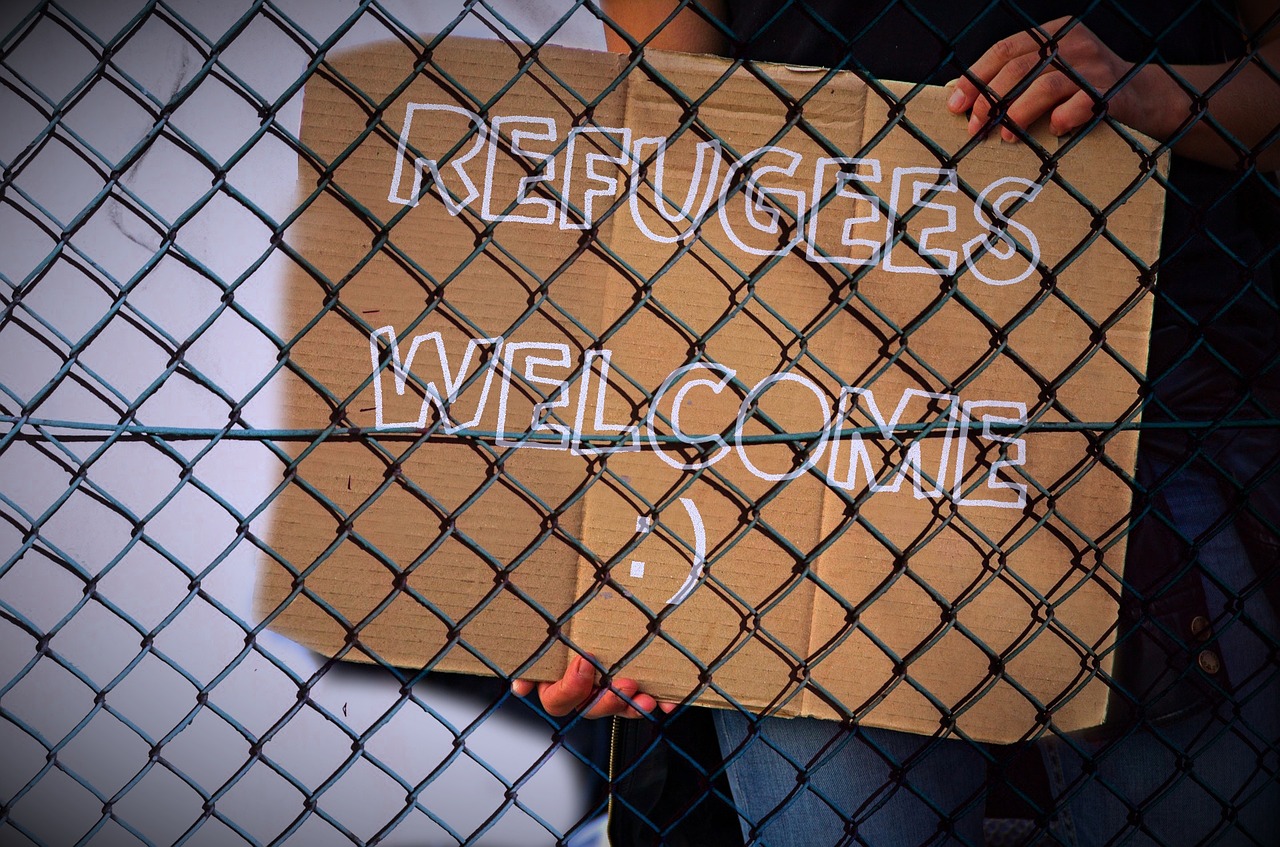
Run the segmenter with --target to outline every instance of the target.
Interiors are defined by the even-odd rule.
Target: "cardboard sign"
[[[259,602],[272,627],[323,653],[443,670],[555,679],[579,647],[663,699],[837,718],[931,734],[951,724],[979,739],[1013,740],[1050,720],[1068,730],[1103,719],[1130,500],[1137,413],[1151,314],[1149,263],[1157,256],[1164,196],[1138,140],[1105,126],[1071,141],[1036,131],[1039,147],[970,139],[939,89],[863,82],[854,75],[653,52],[634,68],[627,57],[546,47],[528,55],[501,43],[451,39],[423,58],[398,42],[337,56],[307,84],[302,136],[305,208],[286,236],[298,259],[289,283],[289,412],[292,427],[326,429],[326,437],[297,448],[296,472],[277,502]]]

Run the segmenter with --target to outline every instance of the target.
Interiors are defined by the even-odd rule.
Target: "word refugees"
[[[921,167],[883,168],[880,159],[833,156],[807,157],[780,145],[762,146],[729,161],[720,140],[681,142],[691,162],[671,163],[667,137],[635,137],[629,127],[572,126],[563,134],[553,118],[527,115],[495,116],[489,121],[462,107],[447,104],[408,103],[387,196],[390,203],[416,207],[423,196],[425,172],[448,213],[457,216],[470,207],[484,220],[587,230],[598,224],[623,195],[636,230],[655,243],[679,243],[695,236],[707,222],[717,219],[729,241],[742,252],[763,257],[799,250],[816,265],[877,266],[890,273],[953,275],[962,263],[974,277],[990,285],[1012,285],[1030,276],[1041,256],[1036,235],[1010,216],[1015,205],[1034,201],[1041,186],[1023,177],[998,177],[975,194],[969,208],[976,226],[964,225],[977,234],[957,245],[960,188],[955,168]],[[663,193],[677,175],[688,186],[678,207]],[[906,232],[917,260],[905,260],[896,246]]]

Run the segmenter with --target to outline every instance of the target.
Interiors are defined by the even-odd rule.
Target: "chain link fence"
[[[606,815],[616,843],[782,843],[788,811],[821,818],[832,843],[871,843],[881,809],[907,810],[900,843],[1075,844],[1272,844],[1280,760],[1280,657],[1275,616],[1280,459],[1274,260],[1280,245],[1280,192],[1258,165],[1280,130],[1264,126],[1259,143],[1243,143],[1200,98],[1172,135],[1176,142],[1207,127],[1236,163],[1199,179],[1201,165],[1175,162],[1170,178],[1151,168],[1110,207],[1091,207],[1092,238],[1110,238],[1137,283],[1108,314],[1089,315],[1051,283],[1074,259],[1043,269],[1043,296],[1003,323],[976,311],[1002,340],[1038,309],[1066,302],[1095,334],[1089,352],[1113,356],[1105,335],[1147,294],[1158,316],[1143,401],[1112,421],[1025,419],[998,432],[1065,431],[1090,443],[1086,468],[1101,464],[1136,494],[1133,518],[1081,544],[1091,579],[1120,571],[1105,550],[1127,542],[1128,562],[1101,673],[1095,641],[1083,641],[1081,664],[1112,692],[1108,730],[1080,735],[1055,727],[1052,711],[1012,746],[969,741],[942,704],[940,729],[909,743],[859,726],[875,705],[846,703],[821,742],[785,741],[782,719],[739,715],[741,733],[692,703],[692,691],[714,694],[732,655],[704,663],[662,629],[673,613],[634,602],[647,631],[625,655],[668,642],[693,663],[696,678],[675,707],[620,724],[552,714],[507,686],[558,648],[594,649],[565,635],[569,618],[604,593],[626,596],[632,547],[600,559],[567,520],[593,485],[635,499],[665,533],[688,487],[641,492],[610,457],[558,493],[489,434],[467,447],[487,468],[455,501],[400,474],[431,435],[457,435],[442,418],[409,435],[352,422],[365,383],[337,392],[310,372],[286,283],[301,267],[323,299],[313,320],[340,319],[370,338],[381,322],[352,309],[350,279],[296,252],[288,233],[310,205],[334,200],[374,234],[367,258],[394,256],[427,309],[477,328],[460,278],[472,262],[514,263],[499,228],[473,215],[474,243],[456,257],[396,246],[393,226],[354,199],[302,129],[303,86],[324,80],[369,114],[368,134],[395,142],[400,127],[330,59],[344,50],[390,42],[419,57],[420,73],[453,79],[435,56],[451,35],[490,38],[518,57],[515,75],[557,79],[538,53],[553,44],[601,49],[616,24],[594,3],[197,2],[9,3],[0,12],[0,701],[0,844],[604,844]],[[901,343],[886,358],[940,376],[910,345],[911,333],[948,304],[947,286],[914,323],[884,316],[863,286],[867,269],[828,264],[833,297],[821,315],[786,315],[755,289],[782,260],[719,256],[718,296],[732,305],[698,330],[649,298],[669,250],[634,264],[592,243],[571,264],[521,265],[527,305],[493,334],[549,314],[581,335],[579,358],[626,333],[627,318],[603,328],[578,323],[568,292],[594,260],[609,263],[641,293],[629,315],[667,319],[676,342],[702,352],[731,317],[746,315],[797,344],[778,374],[832,371],[807,348],[836,314],[874,314]],[[807,548],[770,527],[767,509],[802,472],[813,441],[766,419],[757,443],[782,446],[795,473],[756,492],[710,466],[694,474],[740,507],[743,532],[712,548],[706,582],[756,632],[760,616],[716,566],[750,530],[773,533],[787,577],[763,589],[760,615],[804,591],[830,591],[814,561],[855,524],[872,532],[942,614],[943,627],[903,657],[857,620],[877,595],[834,599],[851,617],[832,644],[863,633],[894,659],[894,685],[953,623],[974,592],[946,595],[913,570],[911,551],[861,513]],[[992,3],[978,16],[943,26],[914,4],[899,2],[857,24],[799,3],[759,4],[757,31],[798,24],[836,45],[836,66],[867,76],[856,46],[896,16],[914,20],[936,73],[975,52],[984,13],[1027,27],[1043,22],[1038,4]],[[459,605],[420,595],[410,576],[453,538],[471,503],[496,485],[546,526],[523,548],[490,551],[461,535],[500,586]],[[1239,43],[1214,44],[1227,68],[1209,87],[1177,74],[1175,85],[1211,97],[1252,73],[1280,97],[1280,75],[1263,55],[1278,15],[1242,26],[1233,8],[1211,3],[1166,12],[1159,33],[1117,3],[1088,5],[1088,13],[1118,17],[1142,66],[1167,67],[1160,40],[1191,26],[1238,33]],[[465,627],[505,601],[544,544],[586,556],[594,578],[558,608],[515,594],[548,635],[540,651],[512,667],[491,658]],[[322,568],[346,541],[362,545],[399,580],[359,615],[325,600]],[[1156,272],[1108,229],[1106,218],[1149,179],[1163,184],[1170,210]],[[398,661],[376,622],[403,594],[428,611],[442,638],[422,662]],[[620,76],[587,93],[564,86],[574,110],[591,112],[632,73],[663,85],[685,112],[678,131],[716,141],[696,113],[705,94],[687,94],[632,50]],[[800,127],[829,74],[797,96],[751,64],[765,49],[693,9],[723,40],[733,62],[772,88],[791,113],[776,135]],[[405,558],[357,523],[385,497],[435,527]],[[322,484],[306,462],[352,447],[386,462],[387,474],[367,491]],[[304,560],[282,555],[277,538],[290,497],[322,506],[331,524]],[[891,119],[861,152],[818,138],[830,155],[868,155],[893,127],[906,126],[940,162],[949,155],[902,116],[922,86],[887,87],[870,78]],[[305,600],[335,632],[334,648],[315,654],[278,633]],[[308,429],[290,416],[296,384],[307,384],[329,419]],[[1138,430],[1143,444],[1136,471],[1105,459],[1107,442]],[[1032,488],[1032,498],[1050,514],[1070,484],[1013,476]],[[1154,280],[1198,275],[1213,295],[1173,297]],[[1085,350],[1059,374],[1032,373],[1046,399],[1086,365]],[[946,385],[958,391],[1000,355],[1017,356],[999,345]],[[463,652],[486,677],[433,673]],[[557,400],[531,378],[515,387],[533,405]],[[1060,155],[1024,136],[1051,181]],[[716,444],[655,439],[703,461]],[[1197,826],[1169,829],[1165,808],[1193,809]],[[1052,612],[1062,598],[1024,583],[1031,604]],[[903,470],[909,443],[886,446],[887,472]],[[490,103],[462,85],[461,103],[487,117]],[[1106,116],[1104,95],[1090,123],[1133,137]],[[854,761],[873,784],[850,800]],[[842,497],[850,515],[868,507],[865,491]],[[822,658],[779,652],[805,673]],[[262,606],[263,574],[284,592]],[[770,769],[787,788],[755,790]],[[410,380],[411,395],[427,409],[425,382]],[[1011,656],[991,653],[993,681]],[[619,200],[595,221],[628,213]]]

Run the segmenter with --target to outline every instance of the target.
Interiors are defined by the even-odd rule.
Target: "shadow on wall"
[[[285,468],[280,456],[259,440],[208,437],[236,417],[259,430],[283,426],[279,395],[268,383],[278,351],[262,330],[280,326],[281,259],[271,249],[271,227],[292,212],[298,163],[290,147],[267,131],[252,99],[280,104],[273,121],[297,134],[302,96],[284,97],[310,61],[304,43],[324,41],[358,11],[354,2],[277,0],[224,47],[211,74],[202,55],[248,12],[249,4],[175,0],[151,11],[94,78],[103,45],[129,29],[149,3],[76,0],[31,17],[35,3],[5,3],[0,11],[0,162],[11,185],[0,198],[0,413],[53,422],[0,447],[0,843],[71,844],[92,832],[94,844],[270,842],[289,830],[289,844],[346,844],[385,832],[385,844],[456,844],[505,807],[479,844],[550,844],[579,822],[587,807],[587,769],[519,708],[490,711],[493,700],[457,692],[446,679],[415,686],[407,699],[389,672],[339,668],[322,673],[320,659],[271,632],[246,642],[259,551],[247,537],[267,535],[268,501]],[[568,14],[572,4],[507,1],[492,8],[532,39]],[[402,3],[380,4],[409,30],[438,32],[462,13],[462,3]],[[559,25],[554,42],[601,48],[600,23],[580,11]],[[366,12],[341,37],[343,47],[392,37],[387,25]],[[203,437],[113,436],[121,420]],[[456,32],[484,38],[505,27],[472,13]],[[199,80],[161,129],[150,111],[182,93]],[[507,787],[527,775],[512,806]],[[405,797],[429,780],[405,815]],[[313,812],[303,802],[320,790]],[[574,844],[597,837],[583,829]]]

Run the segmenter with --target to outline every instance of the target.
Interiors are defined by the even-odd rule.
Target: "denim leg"
[[[1060,835],[1071,847],[1101,845],[1280,845],[1280,671],[1273,662],[1279,629],[1268,601],[1256,584],[1248,556],[1232,524],[1218,524],[1227,507],[1211,479],[1184,471],[1166,491],[1171,516],[1187,539],[1198,540],[1208,605],[1216,640],[1209,645],[1221,656],[1235,693],[1209,710],[1164,727],[1141,725],[1119,738],[1097,744],[1076,739],[1055,739],[1045,744],[1046,763],[1062,813]],[[1228,599],[1244,598],[1236,605]]]
[[[867,728],[847,730],[837,723],[809,718],[754,718],[731,710],[716,710],[715,721],[746,843],[771,847],[829,847],[833,845],[870,845],[874,847],[910,847],[953,844],[981,847],[985,760],[979,749],[965,741],[935,739],[896,731]]]

